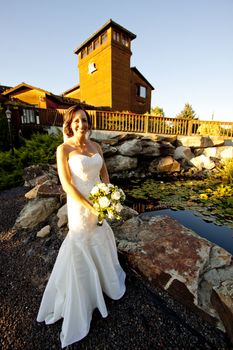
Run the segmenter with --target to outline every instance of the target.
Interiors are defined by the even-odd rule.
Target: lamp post
[[[11,152],[13,156],[14,154],[13,141],[12,137],[11,126],[11,117],[12,113],[9,108],[8,106],[7,109],[5,112],[7,119],[9,132],[10,138],[10,140]]]

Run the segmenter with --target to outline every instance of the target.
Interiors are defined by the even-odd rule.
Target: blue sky
[[[175,117],[184,107],[185,103],[190,103],[199,118],[203,120],[212,120],[233,121],[233,0],[146,0],[142,1],[128,0],[92,0],[87,1],[73,0],[19,0],[12,0],[8,2],[0,0],[1,15],[0,26],[1,34],[0,85],[14,86],[22,82],[47,90],[55,94],[59,94],[79,83],[77,64],[77,56],[73,51],[78,47],[90,36],[111,18],[130,31],[138,36],[132,43],[132,49],[131,66],[135,66],[155,88],[152,97],[152,107],[157,105],[164,109],[166,117]]]

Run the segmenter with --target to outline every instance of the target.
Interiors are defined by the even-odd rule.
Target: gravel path
[[[36,318],[46,279],[54,263],[61,241],[54,231],[48,238],[40,239],[35,237],[37,230],[27,230],[15,232],[12,227],[19,212],[25,203],[24,194],[27,190],[21,186],[7,191],[0,192],[0,271],[1,275],[0,296],[1,303],[0,310],[0,349],[5,350],[30,350],[34,349],[41,350],[61,349],[59,337],[61,326],[61,321],[49,326],[37,323]],[[90,331],[87,337],[66,349],[93,350],[121,350],[186,349],[231,349],[229,343],[224,333],[215,329],[179,304],[162,291],[153,289],[139,278],[120,257],[121,262],[127,274],[127,291],[124,297],[119,301],[113,301],[105,297],[109,313],[108,317],[103,320],[97,310],[94,312]]]

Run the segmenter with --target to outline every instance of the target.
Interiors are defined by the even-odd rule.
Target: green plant
[[[30,140],[26,140],[25,145],[15,150],[15,154],[13,156],[10,151],[0,152],[0,190],[10,188],[19,185],[23,184],[23,179],[22,177],[24,168],[31,165],[43,163],[54,163],[56,156],[55,154],[57,146],[62,143],[62,134],[61,132],[56,135],[40,134],[34,134]]]
[[[212,176],[215,178],[220,179],[226,183],[231,184],[233,183],[233,159],[231,158],[230,158],[222,161],[218,167],[216,168],[217,172]]]

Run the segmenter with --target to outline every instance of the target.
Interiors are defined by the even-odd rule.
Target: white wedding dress
[[[98,308],[103,318],[108,315],[103,295],[103,292],[112,299],[118,299],[122,297],[125,291],[125,274],[120,265],[118,260],[115,239],[111,228],[104,219],[103,226],[97,226],[97,218],[91,212],[67,195],[68,221],[69,231],[60,248],[55,264],[44,292],[37,318],[38,323],[44,321],[48,324],[54,323],[63,317],[62,330],[60,335],[62,347],[67,346],[75,342],[80,340],[88,334],[93,310]],[[101,156],[97,153],[92,156],[87,156],[79,154],[75,154],[69,160],[69,165],[73,183],[82,194],[87,198],[91,190],[98,180],[100,183],[99,173],[103,161]]]

